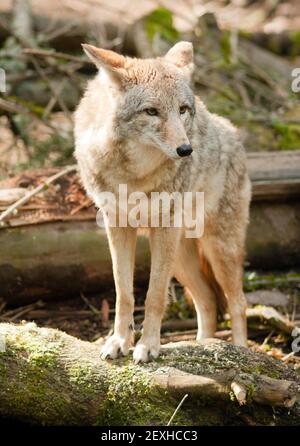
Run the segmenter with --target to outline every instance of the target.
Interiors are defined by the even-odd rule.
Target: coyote
[[[193,68],[193,48],[191,43],[182,41],[173,46],[164,57],[152,59],[137,59],[123,56],[111,51],[84,44],[84,51],[100,70],[97,76],[91,81],[75,113],[75,153],[84,187],[97,206],[101,207],[103,203],[99,198],[102,191],[118,194],[118,184],[126,184],[129,191],[142,191],[148,195],[152,192],[204,192],[205,210],[205,225],[203,235],[199,238],[185,238],[184,228],[172,227],[148,227],[151,255],[151,272],[145,304],[145,315],[141,337],[134,349],[133,356],[135,362],[147,362],[159,355],[161,322],[166,304],[169,281],[173,275],[184,287],[193,300],[196,309],[198,325],[197,340],[214,336],[216,328],[218,296],[223,295],[226,299],[231,317],[233,344],[247,346],[246,305],[242,284],[245,237],[248,218],[251,189],[245,163],[245,152],[236,130],[228,120],[209,112],[201,100],[193,94],[191,87]],[[116,311],[113,335],[107,339],[101,352],[101,357],[114,359],[120,355],[127,355],[133,343],[134,333],[134,308],[133,285],[135,247],[138,228],[130,226],[124,227],[112,226],[104,211],[105,224],[111,253],[116,292]]]

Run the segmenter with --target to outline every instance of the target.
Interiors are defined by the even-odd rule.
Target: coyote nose
[[[192,146],[188,144],[183,144],[176,149],[177,153],[180,157],[184,157],[190,155],[193,151]]]

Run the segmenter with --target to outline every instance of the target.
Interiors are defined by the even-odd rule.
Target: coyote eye
[[[157,116],[158,114],[158,110],[155,108],[148,108],[144,110],[148,115],[153,116]]]
[[[179,110],[180,114],[184,114],[188,111],[189,107],[185,105],[181,106]]]

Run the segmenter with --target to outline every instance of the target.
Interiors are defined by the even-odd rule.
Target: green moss
[[[236,401],[236,397],[233,391],[230,391],[229,393],[229,397],[232,402],[235,402]]]
[[[145,22],[146,31],[148,39],[152,42],[156,34],[158,34],[163,38],[171,43],[175,43],[179,37],[179,33],[176,29],[173,24],[173,16],[171,11],[162,7],[155,10],[149,15],[146,17]]]
[[[277,122],[270,125],[276,132],[278,139],[278,143],[279,147],[283,150],[290,150],[299,149],[300,145],[300,125],[296,124],[284,123]]]
[[[104,406],[104,414],[105,424],[112,425],[165,425],[176,408],[178,403],[167,394],[162,399],[162,390],[153,385],[145,372],[141,369],[137,371],[136,366],[129,365],[123,366],[121,370],[117,367],[112,366],[109,372],[110,381]],[[175,424],[186,423],[189,421],[179,413],[174,422]]]
[[[223,57],[225,62],[229,64],[231,61],[231,50],[230,35],[230,31],[226,30],[222,32],[220,38],[220,46]]]
[[[92,374],[92,365],[88,363],[87,364],[84,360],[80,363],[76,363],[76,365],[72,365],[68,370],[69,382],[77,386],[80,386],[84,385],[89,382],[89,380]]]
[[[264,375],[274,379],[279,379],[280,377],[280,373],[278,369],[277,371],[275,366],[273,369],[270,369],[270,366],[266,364],[267,365],[262,365],[256,366],[248,370],[251,374],[252,373],[260,375]]]
[[[41,332],[37,333],[35,324],[31,323],[23,327],[18,336],[17,334],[7,332],[6,337],[6,351],[2,354],[6,363],[17,363],[18,367],[13,374],[6,371],[4,375],[0,366],[0,374],[1,378],[5,377],[7,384],[4,392],[1,396],[2,402],[2,409],[5,413],[5,404],[11,405],[11,398],[16,412],[14,416],[18,417],[18,413],[28,413],[28,420],[34,423],[37,420],[42,418],[44,414],[48,413],[54,410],[61,414],[62,423],[64,418],[64,411],[68,407],[62,396],[55,391],[52,387],[53,374],[58,365],[61,342],[57,342],[54,338],[45,344],[41,340]]]
[[[292,272],[280,274],[258,274],[254,271],[246,271],[244,277],[244,289],[249,292],[254,291],[258,289],[274,289],[272,288],[289,289],[295,286],[296,282],[292,283],[288,279],[299,279],[300,284],[300,274],[296,272]]]
[[[170,303],[169,304],[166,311],[164,318],[165,320],[170,319],[180,319],[182,320],[195,317],[195,312],[194,308],[189,305],[188,306],[187,300],[184,296],[183,292],[182,294],[178,296],[177,300]]]
[[[275,137],[275,132],[273,128],[265,124],[267,123],[251,122],[251,119],[247,123],[247,138],[245,142],[245,147],[250,151],[264,150],[269,151],[281,150],[278,137]],[[240,124],[237,121],[236,124],[241,125],[245,128],[245,121]]]
[[[251,404],[253,400],[253,395],[256,387],[255,384],[251,384],[247,386],[247,391],[246,398],[247,404]]]
[[[299,56],[300,52],[300,31],[291,31],[289,34],[289,38],[291,42],[291,45],[290,54],[292,57]]]
[[[22,105],[24,106],[33,113],[39,116],[41,118],[44,112],[44,108],[28,100],[23,99],[18,96],[10,96],[9,95],[8,100],[10,100],[18,105]],[[20,119],[21,118],[24,116],[18,115]],[[23,118],[26,119],[26,117]]]
[[[196,349],[192,346],[172,349],[172,354],[168,353],[168,366],[173,367],[188,373],[203,376],[214,376],[218,375],[240,373],[263,375],[273,378],[278,378],[288,375],[288,370],[282,362],[274,360],[271,368],[269,358],[263,353],[259,354],[259,362],[257,354],[248,351],[244,355],[236,350],[230,343],[222,344],[219,345],[215,344],[202,346]],[[166,353],[162,350],[162,359],[164,359]]]
[[[4,363],[1,362],[1,357],[3,354],[4,353],[0,353],[0,381],[3,381],[7,379],[7,369]]]

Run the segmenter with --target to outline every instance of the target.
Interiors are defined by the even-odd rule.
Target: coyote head
[[[170,49],[164,57],[153,59],[136,59],[122,56],[112,51],[97,48],[84,43],[83,48],[87,54],[100,70],[100,74],[112,102],[112,107],[114,111],[114,130],[119,141],[125,143],[129,150],[138,151],[144,148],[175,160],[191,154],[192,150],[190,142],[195,111],[194,96],[189,85],[193,69],[193,48],[190,42],[180,42]]]

